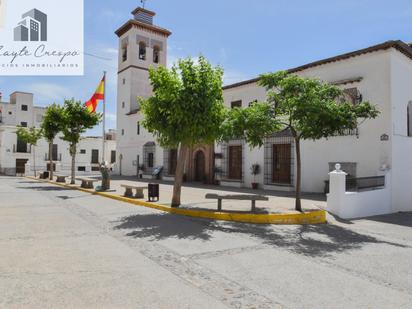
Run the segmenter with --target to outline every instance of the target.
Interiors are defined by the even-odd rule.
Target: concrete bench
[[[251,202],[251,211],[255,213],[256,207],[256,201],[268,201],[269,199],[270,198],[264,196],[258,195],[223,195],[207,193],[205,197],[207,199],[217,199],[218,201],[218,211],[222,211],[222,200],[250,200]]]
[[[133,197],[133,189],[134,190],[136,190],[136,194],[134,196],[136,198],[144,198],[144,194],[143,190],[148,189],[148,187],[142,186],[138,186],[125,184],[121,184],[121,187],[126,189],[125,190],[124,196],[127,197]]]
[[[49,175],[49,171],[42,171],[41,173],[40,171],[39,178],[40,179],[48,179],[50,174]]]
[[[81,181],[81,188],[89,189],[93,189],[94,187],[94,182],[96,182],[100,181],[100,180],[92,178],[76,178]]]
[[[67,175],[63,175],[55,174],[56,178],[56,182],[59,183],[66,183],[66,178],[70,176]]]

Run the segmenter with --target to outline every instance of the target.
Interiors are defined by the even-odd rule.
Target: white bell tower
[[[140,140],[137,136],[137,132],[136,123],[141,120],[140,108],[137,97],[147,98],[152,95],[152,89],[149,79],[149,67],[167,66],[167,39],[172,33],[166,29],[157,26],[153,24],[153,20],[156,13],[141,7],[139,7],[132,11],[133,18],[128,21],[115,32],[119,39],[118,74],[117,115],[117,164],[123,175],[136,175],[136,153],[141,149]],[[119,162],[120,156],[123,162]]]

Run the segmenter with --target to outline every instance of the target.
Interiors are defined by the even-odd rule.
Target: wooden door
[[[16,174],[25,174],[25,165],[28,161],[28,159],[16,159]]]
[[[237,180],[241,180],[242,178],[242,146],[229,146],[229,179]]]
[[[195,156],[195,181],[199,181],[201,182],[205,181],[205,156],[203,152],[204,151],[198,151]]]
[[[288,184],[292,183],[291,182],[291,144],[273,144],[272,179],[272,183]]]

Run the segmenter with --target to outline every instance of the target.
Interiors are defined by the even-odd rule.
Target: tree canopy
[[[76,149],[77,145],[80,141],[81,135],[87,131],[87,130],[92,128],[100,122],[102,118],[101,114],[94,113],[90,113],[84,106],[80,101],[76,101],[73,99],[69,100],[65,100],[63,108],[62,117],[62,132],[63,134],[62,139],[69,143],[69,151],[72,158],[71,169],[71,183],[74,184],[75,174],[75,163]]]
[[[54,139],[62,129],[63,117],[63,108],[57,104],[51,104],[46,110],[41,126],[45,139],[49,142],[53,142]]]
[[[28,129],[24,127],[18,126],[17,129],[16,133],[19,139],[25,143],[29,144],[33,146],[36,146],[39,140],[43,137],[43,133],[41,129],[38,129],[34,127],[28,128]]]
[[[215,68],[201,55],[196,64],[191,58],[180,60],[171,70],[161,66],[157,69],[150,69],[149,75],[153,89],[153,96],[146,100],[142,100],[141,107],[145,117],[143,124],[148,131],[156,136],[160,144],[164,147],[176,147],[180,144],[193,145],[200,143],[212,143],[220,134],[220,126],[225,116],[222,91],[222,81],[223,71],[220,67]]]
[[[172,206],[179,206],[184,167],[189,148],[197,144],[212,144],[221,134],[221,125],[225,118],[225,109],[223,103],[222,83],[223,71],[220,67],[214,67],[201,55],[196,63],[190,58],[181,60],[170,69],[161,66],[156,69],[150,68],[149,75],[153,91],[153,96],[146,100],[141,100],[141,107],[144,117],[143,126],[156,137],[161,146],[171,149],[180,147],[176,169],[175,182],[172,201]]]
[[[285,129],[289,129],[295,141],[297,170],[296,185],[296,209],[301,211],[300,193],[301,189],[301,169],[300,140],[314,140],[344,134],[345,130],[358,128],[359,120],[376,118],[379,114],[377,108],[368,102],[361,102],[354,104],[350,102],[341,102],[343,97],[343,91],[337,86],[322,82],[317,79],[307,78],[281,71],[282,72],[264,74],[260,77],[259,84],[267,89],[267,102],[253,104],[252,106],[242,110],[238,109],[231,110],[223,126],[223,139],[227,140],[234,137],[243,137],[251,147],[262,146],[265,138]]]
[[[76,101],[73,99],[69,100],[65,100],[62,113],[62,123],[61,130],[63,134],[62,139],[66,141],[71,145],[75,145],[79,143],[82,134],[95,126],[101,121],[102,115],[97,113],[90,113],[84,106],[80,101]]]

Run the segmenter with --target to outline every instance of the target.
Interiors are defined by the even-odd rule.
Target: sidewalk
[[[222,194],[257,194],[267,196],[270,201],[256,201],[257,213],[283,214],[288,213],[299,213],[294,210],[295,204],[294,193],[263,190],[257,190],[206,185],[191,183],[185,183],[182,192],[181,198],[182,204],[180,208],[217,211],[217,201],[204,199],[207,193]],[[134,177],[113,176],[111,180],[111,189],[109,193],[120,195],[124,194],[125,189],[121,188],[121,184],[130,184],[140,186],[147,186],[148,183],[159,183],[160,195],[160,200],[156,203],[161,205],[170,206],[173,189],[173,183],[154,180],[137,179]],[[326,207],[325,196],[321,194],[302,194],[302,207],[304,211],[309,211],[323,209]],[[223,200],[222,210],[229,212],[242,212],[249,213],[251,208],[251,201]],[[145,198],[141,201],[147,201],[147,190],[145,190]],[[76,180],[76,184],[80,186],[80,181]],[[95,183],[96,187],[101,183]]]

